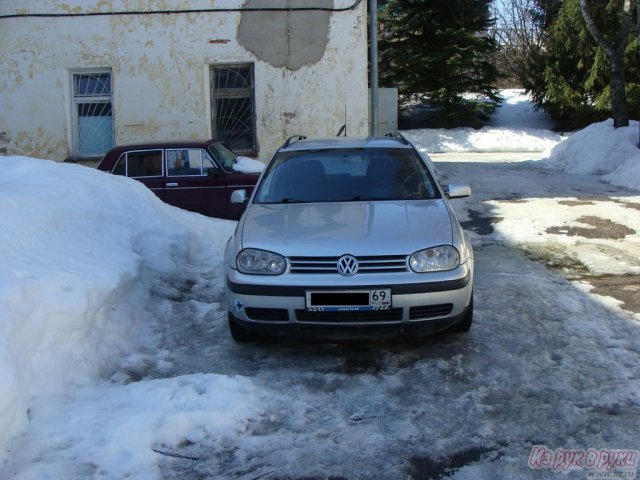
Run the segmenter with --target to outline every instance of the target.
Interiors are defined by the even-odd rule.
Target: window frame
[[[219,165],[224,172],[229,173],[233,173],[233,166],[237,158],[237,154],[220,142],[213,142],[208,145],[207,149],[207,153],[213,160],[216,165]],[[234,158],[231,158],[231,164],[227,167],[224,157],[229,154]]]
[[[257,156],[259,152],[257,129],[256,100],[255,91],[255,65],[252,61],[245,63],[217,63],[209,65],[211,125],[212,138],[224,144],[235,153],[248,156]],[[249,148],[233,148],[233,146],[227,144],[227,140],[219,135],[217,121],[217,101],[224,98],[231,99],[248,98],[251,110],[251,129],[253,140],[253,145]],[[242,88],[216,88],[216,70],[242,69],[240,68],[248,68],[250,86]]]
[[[165,166],[164,167],[165,160],[165,156],[164,149],[160,148],[152,148],[148,149],[144,149],[128,150],[124,152],[119,156],[112,169],[111,172],[118,175],[122,175],[115,172],[122,159],[124,158],[125,171],[123,176],[130,178],[136,179],[145,178],[163,178],[164,174]],[[129,173],[129,154],[141,153],[148,152],[157,152],[159,151],[161,155],[161,169],[160,174],[156,175],[130,176]]]
[[[90,69],[75,69],[69,71],[70,77],[71,132],[72,158],[100,159],[105,153],[115,145],[115,124],[113,94],[113,74],[111,68],[92,68]],[[111,109],[111,145],[104,145],[102,151],[98,152],[84,152],[81,150],[80,117],[78,110],[81,104],[100,103],[108,104]],[[79,95],[76,90],[76,78],[81,76],[100,75],[108,74],[110,87],[108,95],[97,95],[93,96]]]
[[[169,178],[182,177],[195,178],[209,176],[208,169],[214,168],[220,171],[220,167],[207,150],[201,147],[192,148],[186,147],[168,147],[164,149],[164,156],[163,167],[165,168],[166,176]],[[199,151],[201,156],[200,165],[200,174],[193,173],[189,174],[179,173],[172,173],[169,163],[169,152],[175,152],[190,151],[188,150]],[[203,165],[205,159],[210,162],[211,166],[205,169]]]

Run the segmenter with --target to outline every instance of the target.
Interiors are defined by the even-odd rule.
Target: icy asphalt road
[[[529,163],[494,163],[490,154],[475,156],[439,156],[438,169],[444,180],[472,183],[474,196],[456,205],[460,216],[474,231],[476,260],[476,323],[467,335],[442,335],[415,342],[336,344],[287,342],[237,346],[228,337],[221,305],[213,309],[209,318],[196,319],[189,313],[195,302],[220,301],[219,283],[203,284],[199,279],[171,279],[157,290],[162,298],[173,297],[165,336],[172,363],[171,375],[205,372],[247,376],[273,395],[265,400],[265,413],[236,438],[207,439],[172,452],[189,458],[167,458],[162,469],[165,478],[311,479],[568,478],[564,473],[530,469],[527,463],[533,444],[552,448],[640,448],[640,399],[640,324],[628,314],[611,308],[532,257],[533,248],[524,253],[486,230],[496,221],[490,201],[519,202],[534,197],[603,200],[631,195],[591,177],[577,177],[544,171]],[[586,478],[586,472],[572,472],[571,478]],[[560,252],[555,260],[570,258],[568,253]]]

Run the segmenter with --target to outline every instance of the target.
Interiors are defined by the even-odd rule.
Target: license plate
[[[376,289],[374,290],[327,291],[306,291],[306,309],[312,311],[356,311],[383,310],[391,308],[391,289]]]

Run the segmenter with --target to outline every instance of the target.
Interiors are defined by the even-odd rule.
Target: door
[[[164,198],[165,202],[184,209],[200,213],[204,215],[221,218],[229,218],[229,206],[226,189],[226,184],[223,171],[213,161],[206,151],[199,149],[175,148],[165,150],[166,163],[165,167],[166,175],[165,179]]]
[[[149,149],[147,150],[134,150],[126,152],[121,155],[112,171],[113,174],[126,176],[141,182],[156,194],[162,200],[164,200],[164,185],[165,181],[163,176],[162,165],[162,149]]]

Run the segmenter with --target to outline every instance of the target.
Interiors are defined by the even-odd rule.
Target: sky
[[[368,363],[355,378],[335,369],[334,347],[312,347],[309,359],[287,350],[239,351],[229,338],[223,320],[221,258],[236,222],[207,218],[166,205],[138,182],[82,166],[22,157],[0,157],[0,305],[0,478],[22,479],[71,478],[161,478],[167,454],[203,444],[222,455],[232,449],[239,464],[253,465],[252,451],[301,444],[312,473],[331,467],[321,462],[331,451],[337,463],[351,461],[360,468],[396,474],[394,462],[385,462],[382,453],[393,448],[386,439],[396,437],[416,449],[415,439],[432,432],[435,452],[445,452],[473,438],[486,445],[503,426],[497,405],[509,389],[521,395],[506,412],[527,420],[527,425],[500,433],[509,441],[542,435],[535,423],[536,412],[564,425],[563,430],[581,432],[584,411],[639,405],[637,382],[637,327],[616,301],[585,296],[586,284],[581,290],[505,248],[551,241],[598,273],[639,273],[638,234],[628,235],[631,248],[614,239],[586,243],[553,228],[587,228],[581,217],[607,217],[640,233],[640,216],[629,205],[640,203],[640,193],[619,189],[607,194],[611,183],[640,190],[639,156],[633,147],[638,125],[614,132],[609,121],[566,136],[555,135],[519,92],[508,91],[506,104],[491,126],[481,130],[420,130],[405,132],[422,152],[537,152],[524,162],[480,159],[474,162],[434,162],[443,176],[458,180],[475,172],[486,179],[473,196],[455,205],[460,219],[468,222],[473,214],[500,219],[490,236],[471,231],[483,285],[478,285],[479,321],[465,344],[434,347],[436,358],[412,363],[407,371],[401,365],[415,357],[415,351],[375,350],[380,369],[395,373],[379,376]],[[411,413],[390,411],[384,406],[394,391],[414,400],[425,394],[412,387],[430,379],[446,380],[446,387],[428,391],[431,401]],[[530,471],[515,461],[514,452],[502,452],[497,458],[460,472],[459,478],[489,478],[494,467],[517,476]],[[521,333],[508,318],[510,308],[528,322],[547,316],[547,309],[565,313],[568,322]],[[574,206],[583,200],[557,196],[571,180],[578,187],[612,199]],[[468,423],[455,433],[446,418],[437,418],[442,407],[469,413]],[[545,370],[553,403],[537,404],[536,378]],[[497,186],[506,184],[532,195],[509,202],[495,196]],[[633,421],[617,428],[619,445],[633,447]],[[605,426],[599,431],[576,433],[572,441],[580,443],[606,438]],[[378,458],[354,455],[349,443],[367,442]],[[294,466],[284,447],[271,452],[271,460]],[[574,362],[558,345],[593,363]],[[313,402],[320,394],[331,408],[317,410]],[[204,358],[215,371],[203,372],[196,363]],[[539,340],[537,352],[528,352],[532,334]],[[419,417],[432,419],[422,431],[416,427]],[[190,332],[178,335],[181,325],[167,326],[178,319]],[[583,408],[567,402],[581,394]],[[284,351],[292,360],[283,364],[276,358]],[[493,294],[488,285],[502,285],[501,295]],[[311,426],[315,443],[304,445]],[[617,264],[607,260],[611,251],[617,251]],[[350,353],[355,369],[361,352]],[[506,353],[500,346],[508,344],[517,350]],[[345,453],[336,453],[335,444],[342,443]],[[494,343],[477,345],[489,337]],[[524,290],[535,300],[525,301]],[[200,348],[200,337],[210,342]],[[502,326],[495,330],[488,319]],[[221,472],[218,464],[207,467]],[[301,383],[285,383],[296,377]]]

